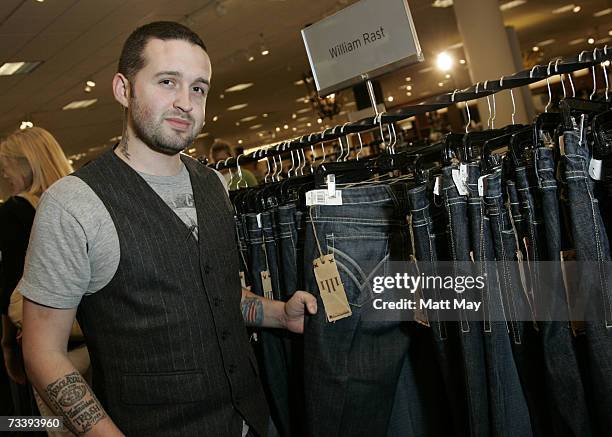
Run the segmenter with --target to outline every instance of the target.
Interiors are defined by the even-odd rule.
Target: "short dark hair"
[[[215,162],[215,155],[223,152],[227,153],[230,157],[233,156],[232,150],[230,145],[227,142],[219,140],[215,140],[215,142],[213,143],[209,152],[209,158],[211,162]]]
[[[187,27],[177,22],[163,21],[157,21],[141,26],[131,33],[125,42],[123,46],[118,65],[118,72],[131,80],[137,72],[143,68],[145,64],[145,60],[142,55],[147,42],[153,38],[165,41],[170,40],[184,40],[200,47],[205,51],[207,51],[206,47],[202,40],[197,34]]]

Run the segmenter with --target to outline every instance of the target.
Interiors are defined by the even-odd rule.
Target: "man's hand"
[[[283,323],[288,330],[295,333],[303,333],[304,327],[304,323],[305,307],[308,311],[308,313],[314,315],[317,311],[317,302],[315,297],[311,294],[304,291],[296,291],[289,301],[286,302],[284,306],[284,313],[285,315]]]

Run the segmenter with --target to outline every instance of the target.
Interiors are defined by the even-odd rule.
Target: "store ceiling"
[[[110,85],[122,44],[129,33],[137,26],[154,20],[173,20],[182,22],[200,34],[208,46],[213,65],[212,87],[207,109],[206,137],[197,142],[199,154],[213,138],[224,138],[235,144],[241,139],[244,148],[320,130],[325,123],[338,124],[346,120],[346,113],[355,110],[351,91],[341,92],[340,99],[346,100],[340,116],[317,125],[318,115],[302,99],[307,93],[305,85],[295,85],[309,69],[299,29],[355,2],[351,0],[47,0],[1,0],[0,8],[0,63],[13,61],[45,61],[30,74],[0,77],[0,137],[16,129],[25,120],[46,128],[57,137],[68,155],[82,154],[81,163],[112,143],[111,139],[121,134],[121,111],[111,95]],[[547,60],[554,56],[571,55],[593,46],[586,42],[591,36],[602,45],[607,42],[612,25],[612,13],[595,18],[595,13],[612,7],[612,1],[601,0],[575,1],[580,10],[552,14],[553,10],[569,5],[568,1],[528,0],[523,4],[503,12],[505,24],[515,26],[527,62],[535,62],[539,55]],[[408,0],[427,62],[383,77],[381,81],[385,97],[393,96],[393,102],[386,102],[388,107],[419,101],[431,95],[471,83],[467,67],[457,64],[449,79],[435,69],[435,56],[446,49],[458,60],[464,57],[452,7],[434,9],[432,0]],[[61,110],[70,101],[97,98],[96,104],[85,109]],[[239,83],[254,83],[251,87],[239,92],[224,92],[228,88]],[[534,45],[547,40],[555,40],[536,52],[530,51]],[[97,83],[90,93],[83,91],[89,79]],[[241,104],[249,104],[242,109],[230,112],[227,108]],[[271,52],[268,56],[260,56],[262,44]],[[413,86],[408,97],[406,85]]]

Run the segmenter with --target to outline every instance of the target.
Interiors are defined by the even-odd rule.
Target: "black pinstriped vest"
[[[106,206],[117,230],[120,246],[120,261],[116,274],[106,287],[94,294],[83,298],[78,310],[78,319],[84,331],[92,360],[94,390],[110,417],[127,436],[189,436],[240,437],[243,417],[259,435],[266,435],[268,413],[265,398],[258,379],[256,363],[247,336],[240,308],[240,289],[238,257],[230,205],[221,182],[214,172],[193,159],[182,156],[191,178],[199,229],[199,243],[180,219],[135,171],[110,151],[74,174],[89,185]]]

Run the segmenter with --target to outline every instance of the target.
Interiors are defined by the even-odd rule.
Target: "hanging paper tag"
[[[441,194],[441,187],[442,177],[443,176],[440,175],[436,176],[433,191],[435,195],[440,196]]]
[[[336,190],[333,196],[330,196],[328,190],[324,189],[317,189],[306,192],[306,206],[321,205],[342,205],[342,194],[341,190]]]
[[[559,147],[561,155],[565,156],[564,142],[564,138],[562,134],[559,138]]]
[[[241,285],[243,288],[247,288],[246,281],[246,279],[244,271],[240,271],[239,273],[240,277]]]
[[[601,179],[602,167],[602,161],[597,159],[591,158],[589,165],[589,176],[594,180],[600,181]]]
[[[328,194],[330,197],[334,197],[336,192],[335,175],[333,174],[328,174],[326,177],[327,190]]]
[[[351,316],[352,312],[347,299],[346,293],[343,286],[333,254],[329,254],[315,259],[313,263],[315,277],[324,306],[328,322],[333,322]]]
[[[261,213],[258,213],[256,216],[257,223],[259,228],[262,228],[261,215]]]
[[[483,197],[484,195],[484,186],[486,175],[484,176],[480,176],[478,179],[478,191],[479,197]]]
[[[453,181],[459,193],[459,195],[466,195],[468,194],[467,189],[465,184],[465,180],[464,182],[461,177],[460,170],[458,169],[453,169],[452,171],[452,175]]]
[[[467,186],[468,174],[468,168],[467,164],[463,163],[461,163],[459,168],[460,172],[461,179]]]
[[[268,270],[267,270],[260,272],[260,274],[262,282],[262,287],[264,295],[264,297],[268,299],[273,300],[273,296],[271,278],[270,274]]]

